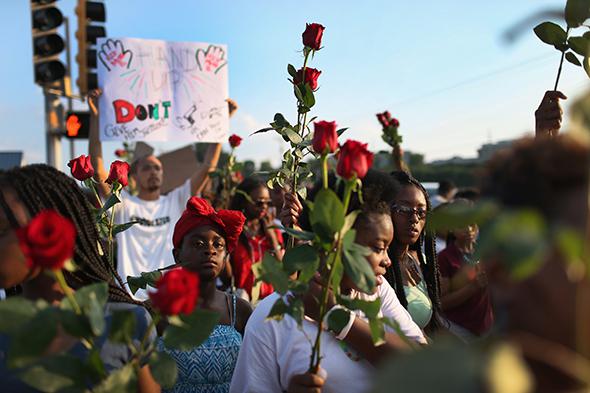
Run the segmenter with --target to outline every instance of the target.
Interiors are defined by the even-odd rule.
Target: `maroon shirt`
[[[492,326],[494,319],[488,288],[481,288],[462,304],[453,308],[444,311],[446,317],[451,321],[467,329],[476,335],[480,335],[487,332]],[[464,266],[464,257],[461,251],[453,244],[449,244],[443,251],[438,254],[438,263],[441,276],[450,279]]]

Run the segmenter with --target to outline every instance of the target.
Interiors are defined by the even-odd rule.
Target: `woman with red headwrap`
[[[175,386],[169,391],[174,392],[228,392],[246,323],[252,311],[249,304],[244,300],[216,289],[216,281],[226,262],[230,252],[234,250],[246,219],[241,212],[229,210],[215,211],[205,199],[193,197],[187,203],[186,209],[175,226],[173,237],[173,255],[177,264],[182,264],[185,268],[198,273],[200,280],[200,307],[220,313],[220,321],[206,341],[198,347],[185,351],[174,350],[166,348],[160,339],[157,350],[166,352],[176,360],[179,372]]]

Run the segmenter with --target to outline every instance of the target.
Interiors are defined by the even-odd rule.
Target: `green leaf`
[[[354,240],[356,236],[356,232],[353,228],[344,235],[342,243],[343,261],[344,269],[347,275],[355,285],[357,289],[364,293],[371,294],[373,293],[376,283],[376,279],[374,271],[371,268],[366,258],[366,256],[370,254],[370,250],[363,246],[357,244]]]
[[[569,62],[577,66],[582,66],[581,62],[578,59],[572,52],[567,52],[565,55],[565,59]]]
[[[9,367],[23,367],[35,360],[44,353],[57,334],[58,316],[59,311],[55,308],[49,307],[38,312],[27,322],[20,326],[19,330],[11,336],[10,346],[8,354],[8,363]]]
[[[304,200],[307,198],[307,187],[306,187],[303,185],[297,189],[297,195]]]
[[[110,196],[104,204],[102,208],[98,210],[97,217],[100,217],[111,208],[115,205],[121,202],[120,196],[115,192],[111,192]]]
[[[262,261],[258,267],[257,274],[258,272],[258,278],[263,281],[272,285],[277,292],[283,295],[287,294],[289,282],[289,276],[282,268],[281,263],[273,256],[266,252]]]
[[[302,231],[291,228],[283,227],[277,227],[280,229],[284,231],[290,235],[298,239],[307,241],[311,241],[315,238],[315,234],[312,232]]]
[[[302,137],[296,132],[290,128],[284,128],[283,132],[290,142],[296,145],[302,142]]]
[[[276,113],[274,117],[274,123],[276,126],[276,128],[283,128],[292,126],[290,124],[281,113]]]
[[[42,362],[19,372],[19,378],[28,385],[38,390],[49,393],[62,391],[66,389],[70,391],[83,391],[87,388],[86,383],[87,370],[83,361],[76,357],[69,355],[57,355],[44,358]]]
[[[288,296],[287,300],[283,297],[278,298],[273,305],[266,319],[279,321],[283,320],[284,316],[287,315],[291,316],[297,323],[301,327],[304,316],[304,308],[302,298],[293,296]]]
[[[156,270],[151,272],[142,272],[139,277],[133,276],[127,276],[127,283],[129,286],[132,293],[135,294],[138,289],[147,289],[148,285],[155,289],[157,280],[162,276],[161,272]]]
[[[543,22],[534,28],[534,31],[538,38],[545,43],[550,45],[554,45],[564,44],[566,41],[567,34],[560,26],[554,23],[550,22]]]
[[[351,212],[346,216],[344,225],[342,229],[342,235],[346,234],[354,225],[356,219],[360,213],[360,210],[356,210]]]
[[[69,309],[60,310],[59,316],[59,320],[65,331],[69,334],[74,337],[83,338],[90,338],[94,336],[94,335],[89,322],[85,315],[80,315],[76,314],[73,310]]]
[[[314,93],[310,86],[306,83],[304,86],[303,95],[303,99],[302,101],[304,105],[308,108],[312,108],[315,104],[315,100]]]
[[[302,92],[300,88],[301,85],[294,85],[294,93],[298,101],[298,102],[303,103],[304,101],[304,97]]]
[[[168,348],[186,351],[201,345],[209,336],[219,321],[219,313],[213,311],[201,309],[196,309],[189,315],[181,315],[179,316],[183,324],[179,326],[177,325],[169,325],[166,329],[163,336],[164,343]]]
[[[583,67],[589,78],[590,78],[590,57],[585,57],[583,61]]]
[[[171,389],[175,384],[178,374],[178,370],[176,362],[170,355],[165,352],[158,352],[154,351],[149,359],[150,372],[154,378],[160,385],[163,389]]]
[[[475,224],[482,225],[499,214],[499,208],[496,204],[489,202],[483,202],[475,205],[459,204],[441,207],[434,212],[430,214],[427,220],[428,229],[433,232],[440,231],[446,231],[456,229],[464,228],[470,225]]]
[[[547,228],[543,219],[538,213],[528,210],[510,211],[501,214],[487,225],[481,228],[479,246],[475,254],[475,259],[495,259],[503,262],[511,274],[516,279],[523,279],[536,272],[543,261],[549,242],[547,236]]]
[[[292,78],[296,78],[297,72],[294,66],[288,63],[287,70],[289,74]]]
[[[124,367],[113,372],[98,386],[93,389],[93,393],[111,393],[115,392],[120,393],[133,393],[137,391],[137,376],[135,372],[133,363],[128,363]]]
[[[334,290],[335,295],[340,296],[340,284],[344,274],[344,268],[341,256],[337,254],[336,260],[332,264],[331,268],[332,274],[332,280],[330,283],[330,287]]]
[[[349,129],[347,126],[346,128],[342,128],[337,130],[337,135],[340,136],[347,130]]]
[[[344,211],[344,206],[334,191],[327,189],[323,189],[318,192],[313,204],[313,208],[310,212],[310,221],[314,231],[323,241],[331,243],[333,240],[336,233],[341,230],[345,222]]]
[[[0,332],[11,335],[18,332],[21,326],[32,318],[37,313],[37,309],[34,303],[22,297],[10,297],[5,300],[0,302],[0,315],[2,316],[0,319]]]
[[[350,317],[350,311],[342,309],[336,309],[329,313],[327,321],[328,325],[328,329],[334,332],[341,332],[349,321]]]
[[[565,19],[567,23],[568,27],[575,28],[581,26],[590,16],[590,3],[586,0],[568,0],[565,7]]]
[[[287,250],[283,258],[283,264],[288,273],[293,273],[297,271],[300,271],[299,279],[304,282],[309,281],[313,276],[317,270],[319,265],[319,256],[317,251],[311,245],[301,245]]]
[[[132,339],[135,333],[136,325],[136,321],[135,314],[130,311],[114,311],[112,314],[112,318],[111,327],[109,331],[109,340],[113,342],[118,343],[126,344],[132,342]]]
[[[263,128],[258,130],[251,134],[250,135],[250,136],[261,133],[264,133],[275,129],[272,127],[265,127],[267,128]]]
[[[105,281],[80,288],[74,293],[74,297],[85,315],[88,319],[92,331],[95,336],[100,336],[104,331],[105,327],[104,308],[108,298],[108,285]],[[61,307],[62,309],[71,310],[71,306],[67,298],[62,300]]]
[[[583,37],[571,37],[568,39],[568,43],[572,50],[578,54],[585,57],[590,55],[590,39],[587,39]]]
[[[128,229],[139,222],[140,221],[134,221],[130,222],[122,224],[115,224],[113,227],[112,232],[113,236]]]
[[[369,319],[369,324],[371,335],[372,340],[374,345],[377,346],[381,345],[385,342],[384,337],[385,339],[385,329],[383,321],[378,318],[373,319]]]
[[[344,296],[339,297],[339,303],[351,310],[359,310],[363,312],[368,319],[373,319],[378,317],[381,306],[381,302],[379,298],[372,301],[368,301],[360,299],[355,299]]]

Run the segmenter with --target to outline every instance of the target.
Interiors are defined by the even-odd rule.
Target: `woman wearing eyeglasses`
[[[440,313],[440,301],[439,276],[434,237],[426,231],[426,216],[431,207],[427,192],[419,182],[406,172],[393,172],[392,176],[398,187],[393,188],[392,218],[395,230],[394,240],[389,249],[389,254],[392,264],[388,269],[385,277],[395,290],[400,302],[408,311],[417,325],[428,332],[432,333],[440,327],[441,323],[438,317]]]
[[[238,185],[237,190],[230,204],[230,209],[243,212],[246,217],[246,222],[237,246],[231,256],[231,268],[235,287],[243,290],[242,293],[252,300],[261,299],[269,295],[274,291],[271,285],[262,282],[260,287],[255,289],[253,294],[254,275],[251,267],[262,260],[266,251],[272,252],[280,259],[282,255],[282,248],[283,240],[280,231],[272,227],[272,223],[268,212],[271,202],[269,190],[264,181],[251,176]]]

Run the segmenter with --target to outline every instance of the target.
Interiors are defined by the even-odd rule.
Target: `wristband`
[[[334,334],[336,339],[343,340],[347,335],[351,329],[355,319],[355,314],[346,308],[340,305],[336,305],[330,309],[325,315],[323,321],[324,326]],[[329,329],[328,321],[330,314],[337,310],[343,310],[349,313],[349,319],[345,326],[338,332],[337,331],[333,331]]]

